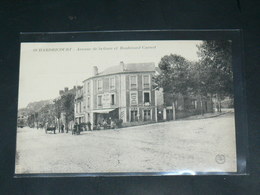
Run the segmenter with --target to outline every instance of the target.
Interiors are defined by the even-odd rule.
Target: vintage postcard
[[[200,172],[210,173],[223,172],[237,172],[236,139],[234,112],[233,78],[232,65],[232,40],[153,40],[149,41],[103,41],[81,42],[21,42],[17,136],[15,174],[98,173],[161,173],[190,174]]]

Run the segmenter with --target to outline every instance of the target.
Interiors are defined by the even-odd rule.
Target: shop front
[[[78,124],[83,123],[85,122],[85,118],[83,113],[82,115],[79,115],[75,116],[75,120]]]
[[[119,119],[119,109],[117,108],[113,109],[102,109],[93,111],[94,115],[94,125],[97,126],[101,126],[106,125],[104,124],[110,125],[111,121],[114,121]]]

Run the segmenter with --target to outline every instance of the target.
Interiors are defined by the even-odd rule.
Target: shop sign
[[[137,92],[131,92],[130,95],[130,104],[133,105],[137,105],[138,104],[137,100],[138,102],[137,96]]]
[[[111,96],[110,93],[104,93],[102,96],[102,100],[103,108],[110,108],[110,101],[111,103],[110,96]]]

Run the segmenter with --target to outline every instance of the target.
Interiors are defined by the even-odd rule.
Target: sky
[[[100,72],[101,71],[111,66],[118,65],[122,61],[125,63],[137,63],[154,62],[156,66],[157,66],[163,56],[171,54],[177,54],[182,56],[191,61],[197,61],[198,59],[196,45],[201,43],[201,41],[179,41],[176,40],[172,41],[120,41],[98,42],[79,42],[25,43],[21,43],[19,87],[18,108],[24,108],[31,102],[52,99],[58,97],[59,91],[67,87],[71,88],[76,85],[83,85],[82,81],[92,76],[92,67],[97,66]]]

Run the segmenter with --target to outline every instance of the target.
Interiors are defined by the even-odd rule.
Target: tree
[[[55,99],[54,102],[54,116],[57,118],[58,122],[58,128],[60,132],[60,121],[62,109],[62,102],[61,98],[57,98],[59,99]]]
[[[62,110],[65,114],[66,122],[73,120],[74,120],[74,103],[75,95],[71,93],[67,93],[69,94],[64,95],[61,97],[62,103]]]
[[[55,119],[54,105],[52,104],[47,104],[41,108],[39,112],[39,121],[43,127],[44,126],[45,126],[46,123],[50,122],[50,123],[54,121]]]
[[[202,116],[204,113],[203,99],[208,99],[210,96],[211,102],[212,100],[212,94],[210,90],[210,87],[208,83],[206,83],[206,80],[210,80],[210,78],[209,69],[205,69],[205,67],[200,64],[202,63],[198,62],[194,62],[191,67],[190,70],[190,81],[191,89],[192,93],[190,93],[198,98],[199,98],[200,108],[200,112]]]
[[[74,104],[75,94],[73,93],[69,93],[62,95],[60,98],[55,100],[54,103],[55,116],[56,116],[59,121],[61,117],[61,113],[64,113],[65,117],[66,126],[69,124],[66,124],[70,121],[74,120]]]
[[[34,114],[30,113],[29,113],[27,121],[28,126],[32,128],[34,127],[34,123],[35,119]]]
[[[160,74],[156,75],[155,75],[153,79],[155,84],[153,88],[162,88],[165,93],[171,94],[174,108],[176,108],[175,104],[177,99],[180,95],[185,96],[191,92],[191,80],[190,82],[191,77],[190,72],[191,64],[183,57],[179,55],[171,54],[163,57],[162,57],[160,63],[159,61]]]
[[[200,80],[205,83],[205,88],[201,91],[215,95],[219,103],[219,111],[221,111],[221,100],[225,97],[230,96],[228,97],[233,97],[233,84],[232,61],[232,52],[231,41],[227,40],[209,40],[207,41],[203,41],[202,44],[198,45],[198,55],[200,58],[198,69]]]

